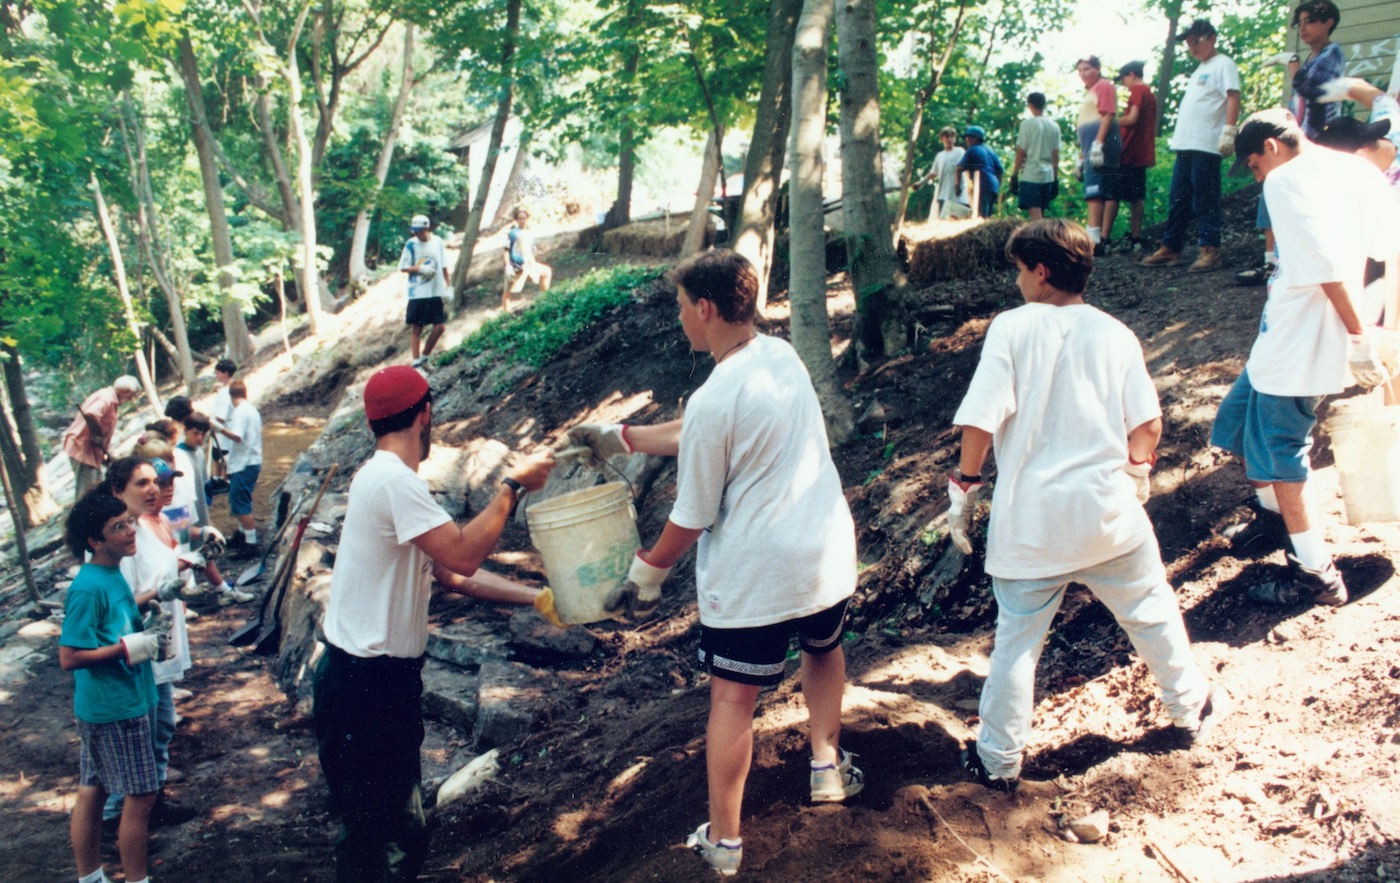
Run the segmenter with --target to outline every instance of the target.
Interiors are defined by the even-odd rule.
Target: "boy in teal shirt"
[[[102,804],[109,789],[126,793],[118,842],[124,875],[132,883],[147,883],[147,822],[159,788],[150,728],[157,697],[150,661],[160,655],[165,628],[144,629],[139,606],[151,600],[155,592],[136,599],[118,567],[122,559],[136,553],[135,521],[122,501],[100,490],[80,499],[68,517],[65,540],[78,561],[91,554],[66,593],[64,622],[59,644],[59,666],[74,673],[75,688],[74,709],[81,741],[79,791],[70,822],[70,835],[80,883],[106,883],[99,854]]]

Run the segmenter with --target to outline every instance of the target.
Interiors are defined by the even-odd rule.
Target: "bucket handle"
[[[592,452],[589,447],[582,445],[563,449],[556,452],[556,460],[560,461],[574,459],[581,461],[581,464],[593,468],[590,461],[584,456]],[[605,460],[604,465],[618,476],[628,486],[630,498],[635,501],[636,497],[635,487],[624,473]]]

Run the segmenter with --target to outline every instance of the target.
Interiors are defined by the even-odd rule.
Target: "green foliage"
[[[485,324],[459,346],[442,354],[435,360],[438,365],[447,365],[465,356],[476,356],[490,351],[502,359],[539,368],[560,352],[572,341],[601,317],[630,301],[638,288],[658,278],[663,273],[663,268],[623,265],[599,269],[560,284],[541,296],[528,308],[519,313],[499,315]]]

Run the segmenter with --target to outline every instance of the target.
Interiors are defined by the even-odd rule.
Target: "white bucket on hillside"
[[[1327,422],[1345,506],[1348,524],[1357,524],[1394,521],[1400,520],[1400,404],[1381,407],[1351,409],[1332,414]]]
[[[526,513],[532,543],[540,553],[554,596],[557,613],[565,623],[591,623],[612,617],[602,606],[605,595],[625,579],[640,544],[636,523],[636,515],[628,485],[622,482],[609,483],[566,493],[531,506]]]

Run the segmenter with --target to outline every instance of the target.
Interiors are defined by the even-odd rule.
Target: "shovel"
[[[272,581],[265,591],[257,616],[235,632],[229,639],[228,644],[235,646],[255,645],[255,651],[261,653],[272,652],[265,647],[271,640],[271,648],[276,649],[276,639],[280,629],[280,607],[287,587],[291,580],[303,535],[314,514],[325,491],[338,469],[338,464],[333,463],[308,511],[297,522],[297,527],[293,540]],[[268,617],[269,603],[276,595],[270,621]],[[289,516],[284,525],[290,524],[292,520]]]
[[[236,579],[234,585],[239,587],[258,580],[265,571],[266,565],[270,557],[276,550],[280,541],[302,506],[310,492],[309,487],[303,489],[296,505],[278,528],[271,540],[267,549],[259,561],[243,570]]]

